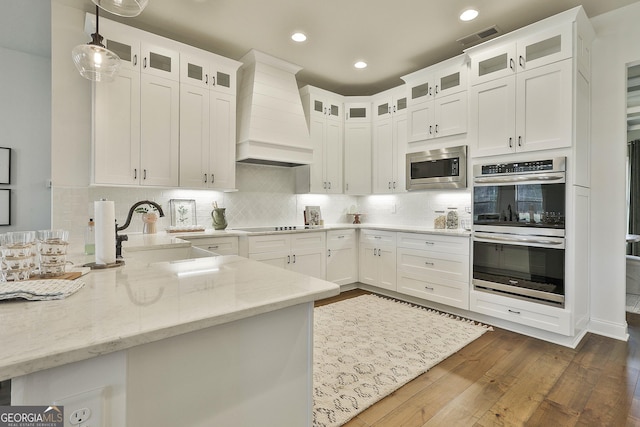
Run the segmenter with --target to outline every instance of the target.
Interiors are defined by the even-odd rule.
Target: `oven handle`
[[[541,174],[537,175],[533,174],[521,175],[514,175],[497,177],[497,176],[478,177],[474,177],[474,183],[487,184],[496,183],[494,184],[515,183],[521,183],[527,181],[535,182],[536,181],[560,181],[564,182],[565,178],[565,173],[560,173],[552,174],[551,172],[546,174]]]
[[[547,238],[540,236],[503,235],[491,233],[475,232],[473,236],[474,241],[495,242],[519,245],[534,245],[543,247],[558,248],[564,248],[565,240],[564,238]]]

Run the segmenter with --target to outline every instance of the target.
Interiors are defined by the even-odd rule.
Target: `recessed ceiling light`
[[[292,34],[291,39],[294,41],[298,42],[302,42],[306,41],[307,37],[305,34],[300,32],[295,32],[297,33]]]
[[[355,69],[356,68],[361,69],[366,68],[368,64],[366,62],[362,61],[359,61],[354,64]]]
[[[473,9],[467,9],[461,13],[459,19],[463,21],[470,21],[474,19],[478,16],[479,12],[477,10]]]

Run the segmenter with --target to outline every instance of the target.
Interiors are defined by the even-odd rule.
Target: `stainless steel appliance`
[[[406,156],[406,190],[447,189],[467,188],[467,165],[466,160],[467,146],[458,146],[420,152],[408,153]]]
[[[556,306],[564,306],[565,247],[566,157],[548,159],[496,164],[474,165],[473,192],[473,284],[475,289]]]

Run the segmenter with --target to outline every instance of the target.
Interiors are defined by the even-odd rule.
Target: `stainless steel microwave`
[[[406,190],[451,189],[467,188],[467,164],[466,160],[467,152],[467,146],[457,146],[420,152],[408,153],[406,156]]]

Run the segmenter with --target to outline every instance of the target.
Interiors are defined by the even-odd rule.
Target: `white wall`
[[[592,21],[597,34],[593,47],[592,82],[592,174],[592,222],[591,227],[592,239],[591,264],[590,268],[592,288],[591,327],[595,332],[624,339],[626,332],[625,307],[625,262],[626,206],[625,187],[626,125],[626,64],[640,60],[640,2],[596,17]]]
[[[50,52],[39,48],[44,44],[48,45],[49,29],[49,2],[35,1],[31,0],[13,4],[7,9],[3,8],[3,14],[0,18],[1,36],[0,43],[0,75],[0,147],[11,147],[11,185],[0,185],[0,189],[11,189],[11,226],[0,226],[0,233],[15,230],[31,230],[51,228],[51,192],[49,186],[51,171],[51,70]],[[25,14],[40,24],[43,31],[32,33],[16,24],[17,17]],[[11,38],[6,32],[12,29]],[[22,41],[16,39],[23,36]]]

